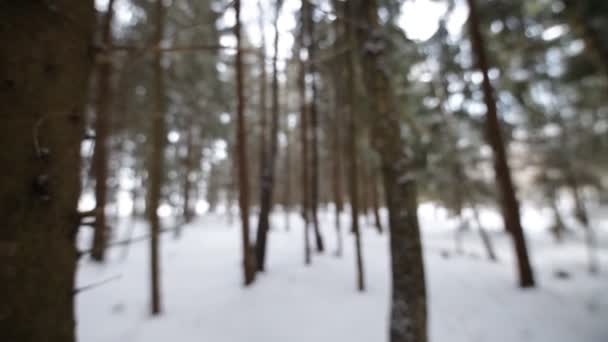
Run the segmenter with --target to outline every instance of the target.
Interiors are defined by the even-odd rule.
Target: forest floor
[[[354,241],[350,233],[344,233],[344,257],[334,257],[336,238],[332,216],[323,211],[321,215],[322,229],[328,251],[323,254],[313,254],[313,264],[308,267],[303,265],[303,232],[299,217],[292,215],[290,231],[286,231],[282,214],[274,217],[274,228],[270,234],[267,269],[249,289],[242,286],[240,229],[235,225],[229,225],[225,216],[207,214],[186,227],[178,240],[169,232],[162,237],[162,289],[163,315],[152,318],[148,312],[148,245],[144,242],[134,243],[127,251],[124,246],[112,248],[105,265],[97,265],[85,258],[80,263],[77,280],[80,287],[117,276],[121,278],[79,294],[77,298],[77,329],[79,342],[245,342],[311,342],[386,342],[389,306],[389,268],[387,235],[380,235],[368,223],[363,230],[364,261],[367,290],[359,294],[355,289]],[[600,233],[601,274],[591,277],[586,270],[586,254],[581,236],[571,236],[564,244],[556,245],[546,230],[548,219],[543,211],[524,210],[524,222],[538,285],[537,289],[523,290],[517,289],[510,241],[504,233],[492,228],[492,235],[500,260],[496,263],[487,261],[475,228],[463,236],[464,255],[454,254],[454,221],[447,219],[444,211],[424,204],[420,209],[428,290],[430,341],[435,342],[510,342],[514,341],[563,342],[606,342],[608,336],[608,220],[595,220],[596,226],[605,227]],[[146,225],[122,219],[115,235],[116,240],[146,235]],[[496,227],[497,215],[483,211],[482,220],[490,227]],[[81,233],[79,242],[86,245],[90,236]],[[556,273],[567,273],[569,277],[559,277]]]

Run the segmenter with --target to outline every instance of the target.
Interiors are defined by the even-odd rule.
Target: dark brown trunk
[[[110,123],[112,96],[111,84],[112,66],[110,55],[105,55],[98,60],[97,73],[96,121],[95,122],[96,128],[94,156],[95,176],[95,187],[96,209],[95,224],[91,256],[93,260],[100,262],[104,260],[106,242],[108,234],[108,229],[106,221],[107,188],[108,168],[108,140],[110,133]],[[109,0],[107,10],[104,16],[101,31],[103,47],[108,47],[112,45],[112,32],[113,8],[114,0]]]
[[[3,220],[0,238],[0,341],[29,342],[75,342],[74,292],[73,288],[77,257],[75,242],[79,221],[77,206],[80,189],[80,146],[84,131],[84,111],[88,81],[93,61],[91,46],[94,30],[95,14],[93,1],[66,0],[52,10],[49,4],[39,1],[0,1],[0,41],[4,43],[0,55],[0,120],[0,165],[2,172],[0,179],[0,210]]]
[[[361,236],[359,222],[359,212],[357,158],[357,111],[354,104],[355,100],[355,82],[354,57],[352,53],[348,53],[345,62],[346,66],[347,104],[348,120],[347,122],[349,134],[348,139],[348,153],[349,163],[348,180],[350,189],[351,211],[351,230],[355,238],[356,270],[357,288],[360,292],[365,290],[365,282],[363,260],[361,244]],[[345,33],[349,42],[353,42],[353,29],[351,24],[351,20],[344,20],[345,28]],[[347,18],[352,18],[352,8],[348,1],[345,5],[345,13]]]
[[[501,195],[501,203],[505,228],[511,235],[513,239],[519,275],[519,285],[523,288],[535,286],[533,271],[530,263],[524,234],[520,219],[519,205],[512,180],[497,112],[496,101],[494,97],[494,91],[488,75],[488,66],[484,42],[480,27],[475,0],[467,0],[470,8],[469,22],[472,45],[477,67],[483,76],[482,88],[487,109],[486,120],[486,137],[493,151],[494,167],[497,181]]]
[[[280,11],[280,3],[277,3],[275,20],[274,25],[275,32],[272,81],[272,102],[271,135],[270,152],[268,160],[264,162],[264,166],[262,172],[261,192],[260,205],[261,207],[256,242],[257,271],[264,271],[267,239],[270,222],[269,222],[272,206],[273,194],[275,179],[275,167],[278,150],[279,102],[278,65],[277,66],[279,37],[278,22]]]
[[[308,53],[308,72],[311,78],[311,100],[309,108],[310,112],[311,136],[311,192],[311,204],[310,208],[315,237],[316,248],[318,252],[324,252],[324,245],[322,236],[320,230],[318,216],[319,190],[319,162],[318,139],[318,112],[317,103],[316,64],[311,62],[315,60],[316,53],[315,30],[315,25],[312,10],[312,5],[309,0],[304,0],[306,12],[304,12],[306,25],[306,45]]]
[[[164,113],[165,115],[164,88],[164,73],[162,65],[162,52],[155,52],[154,65],[154,109],[152,126],[152,152],[150,165],[149,196],[149,201],[147,207],[151,231],[150,246],[150,269],[151,303],[151,311],[154,316],[161,313],[160,288],[159,235],[161,230],[160,221],[157,212],[161,200],[162,178],[164,166],[164,155],[166,131]],[[162,0],[157,0],[156,5],[156,24],[155,41],[158,45],[162,40],[164,29],[164,22],[165,10]]]
[[[236,24],[234,29],[237,42],[237,49],[235,58],[237,103],[237,123],[236,136],[238,167],[239,193],[239,203],[242,227],[243,260],[244,282],[246,286],[254,282],[255,278],[255,256],[249,240],[249,188],[246,131],[246,126],[244,114],[244,100],[243,67],[241,45],[241,0],[235,0]]]
[[[392,280],[392,293],[389,338],[391,342],[427,342],[427,326],[425,277],[420,233],[417,212],[416,176],[414,172],[414,158],[408,150],[401,134],[400,116],[393,99],[394,94],[384,61],[387,45],[387,38],[383,36],[378,16],[378,3],[374,0],[361,0],[356,12],[359,14],[358,20],[362,25],[357,27],[359,50],[362,54],[362,72],[370,103],[371,143],[380,156],[389,221]]]

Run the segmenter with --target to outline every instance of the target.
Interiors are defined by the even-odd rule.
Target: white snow
[[[292,215],[292,230],[286,233],[282,214],[274,217],[274,230],[270,233],[267,269],[249,289],[242,286],[239,226],[230,226],[223,215],[206,215],[185,228],[180,239],[175,239],[171,233],[164,234],[162,240],[162,281],[163,315],[152,318],[148,312],[148,246],[145,241],[132,245],[125,259],[124,247],[112,248],[106,265],[95,265],[85,258],[81,261],[77,278],[78,287],[120,275],[120,279],[79,294],[77,298],[77,332],[79,342],[207,342],[261,341],[266,342],[339,342],[368,342],[387,341],[389,290],[388,242],[386,235],[381,236],[371,227],[362,229],[367,292],[359,294],[355,288],[355,267],[352,235],[345,231],[344,257],[338,259],[332,254],[336,244],[332,215],[322,212],[321,220],[328,250],[322,255],[314,254],[312,267],[303,265],[303,233],[299,217]],[[463,239],[466,255],[455,256],[453,237],[456,223],[446,218],[445,211],[424,204],[419,211],[422,223],[429,305],[430,341],[435,342],[530,342],[606,342],[608,338],[608,254],[606,247],[606,230],[602,231],[601,274],[592,278],[586,271],[586,255],[581,238],[573,237],[561,246],[555,245],[544,229],[550,220],[532,209],[524,210],[524,223],[529,226],[528,241],[539,287],[533,290],[518,290],[516,284],[510,241],[497,227],[496,215],[487,209],[482,211],[482,220],[490,226],[500,259],[496,264],[486,260],[475,230],[466,233]],[[133,221],[121,219],[115,241],[124,239]],[[146,235],[146,225],[136,222],[132,236]],[[558,279],[553,275],[557,269],[568,271],[571,279]],[[85,230],[78,239],[83,248],[87,245],[90,235]],[[598,226],[605,226],[606,221],[596,220]]]

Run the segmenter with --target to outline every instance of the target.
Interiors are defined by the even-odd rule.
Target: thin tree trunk
[[[150,247],[150,261],[151,311],[154,316],[161,313],[160,286],[159,244],[160,222],[157,211],[161,198],[162,178],[164,166],[164,154],[166,134],[166,125],[164,116],[165,112],[164,91],[164,73],[162,65],[162,52],[156,51],[154,61],[154,106],[152,138],[152,157],[150,165],[151,168],[150,173],[148,212],[151,230]],[[155,40],[156,44],[160,44],[163,35],[165,11],[162,0],[157,0],[156,5],[156,25]]]
[[[340,126],[342,123],[341,110],[340,105],[337,105],[335,109],[335,117],[333,125],[333,151],[332,174],[332,180],[335,210],[335,224],[337,240],[336,256],[342,256],[343,250],[343,242],[341,224],[341,214],[343,209],[342,194],[342,156],[341,149],[342,143]]]
[[[319,190],[319,162],[318,139],[318,112],[317,103],[316,64],[311,62],[315,60],[316,53],[315,44],[315,27],[312,9],[312,5],[309,0],[303,0],[306,5],[305,9],[306,27],[306,44],[308,52],[308,67],[311,78],[311,97],[310,108],[311,138],[311,164],[312,168],[311,173],[311,215],[315,236],[316,247],[318,252],[324,252],[324,245],[322,236],[320,230],[318,216]]]
[[[391,342],[427,342],[426,296],[424,268],[420,233],[417,212],[416,178],[413,157],[407,150],[401,134],[400,116],[393,99],[394,94],[384,60],[387,46],[386,37],[382,37],[382,30],[378,16],[378,5],[376,0],[361,0],[361,5],[355,12],[359,14],[358,21],[363,24],[358,27],[358,46],[362,54],[362,70],[370,104],[371,141],[373,146],[380,155],[386,200],[389,216],[390,243],[392,278],[392,293],[389,336]]]
[[[275,30],[274,49],[272,83],[272,102],[271,135],[270,152],[269,159],[265,161],[262,175],[260,204],[261,208],[258,228],[257,233],[256,245],[257,271],[264,271],[267,239],[270,222],[269,222],[272,205],[273,194],[275,179],[275,167],[278,149],[279,101],[278,67],[277,63],[279,38],[278,22],[280,11],[281,2],[279,1],[276,6],[276,13],[274,25]]]
[[[554,225],[552,231],[554,235],[555,239],[557,243],[563,243],[564,234],[566,230],[561,214],[558,207],[557,198],[555,192],[549,198],[550,202],[550,206],[553,212],[554,216]]]
[[[471,202],[471,206],[474,216],[475,221],[476,221],[482,242],[486,250],[488,257],[491,261],[497,261],[497,257],[491,240],[489,235],[487,231],[482,224],[477,206]]]
[[[266,56],[266,43],[265,34],[261,34],[261,44],[259,56],[259,66],[260,70],[259,85],[259,110],[260,126],[259,157],[260,197],[262,199],[265,186],[266,173],[269,161],[267,155],[268,144],[267,139],[268,132],[267,123],[267,112],[268,108],[267,103],[267,87]],[[259,29],[261,33],[265,32],[264,15],[263,17],[264,10],[260,0],[258,0],[259,20]],[[260,200],[260,207],[262,204],[262,200]]]
[[[481,33],[475,0],[467,0],[470,10],[469,23],[473,52],[476,57],[477,67],[483,76],[482,88],[487,109],[486,120],[486,137],[493,150],[494,158],[494,166],[496,177],[501,194],[503,217],[505,226],[513,238],[519,276],[519,285],[523,288],[535,286],[534,275],[529,259],[523,228],[521,224],[519,206],[511,176],[497,112],[496,101],[494,97],[494,90],[490,82],[484,41]]]
[[[241,38],[241,0],[235,0],[236,24],[234,29],[237,42],[237,48],[235,60],[237,96],[237,128],[236,137],[238,160],[239,198],[239,202],[242,225],[243,260],[244,282],[246,286],[254,282],[255,278],[255,256],[249,240],[249,188],[246,133],[246,126],[244,114],[244,81],[242,56],[241,47],[242,43]]]
[[[571,189],[575,204],[575,216],[582,225],[585,233],[585,243],[587,248],[588,260],[588,270],[590,274],[597,274],[599,271],[599,264],[597,259],[596,246],[596,240],[595,233],[590,223],[583,197],[582,196],[579,185],[574,175],[568,170],[568,181]]]
[[[284,197],[285,219],[285,227],[286,231],[290,231],[291,222],[290,217],[290,212],[292,208],[292,197],[291,184],[292,180],[291,175],[292,169],[291,162],[292,164],[291,158],[292,138],[288,122],[288,118],[289,117],[285,116],[285,132],[287,139],[287,144],[285,148],[285,190]]]
[[[2,172],[0,179],[0,213],[4,221],[0,234],[0,341],[29,342],[75,342],[75,326],[73,289],[77,257],[75,242],[79,221],[76,210],[80,191],[80,146],[84,131],[84,111],[87,87],[93,60],[90,48],[93,40],[95,13],[93,1],[66,0],[51,11],[47,3],[30,0],[0,2],[0,41],[5,45],[0,53],[0,147],[0,165]]]
[[[380,206],[379,202],[380,198],[379,189],[380,184],[378,182],[378,177],[374,167],[373,175],[370,182],[372,198],[373,211],[375,224],[379,234],[383,234],[383,228],[381,220],[380,211]]]
[[[346,68],[347,100],[347,108],[349,116],[347,121],[349,134],[348,139],[349,170],[348,175],[351,203],[351,228],[355,238],[355,246],[357,278],[357,288],[360,292],[365,290],[365,282],[363,260],[361,244],[361,236],[359,222],[359,202],[357,162],[357,112],[354,105],[355,97],[355,82],[354,57],[352,53],[348,53],[345,60]],[[353,41],[353,30],[350,20],[344,20],[345,28],[345,33],[349,42]],[[351,18],[352,10],[350,3],[345,3],[345,13],[347,18]]]
[[[304,248],[305,264],[308,265],[311,263],[311,252],[309,230],[310,213],[309,206],[310,208],[309,170],[309,161],[308,150],[309,146],[308,125],[308,108],[306,100],[306,79],[305,81],[306,68],[304,62],[298,53],[298,86],[301,116],[300,120],[301,136],[301,144],[302,154],[301,158],[302,180],[302,212],[304,223]],[[299,37],[299,50],[305,48],[305,31],[306,21],[304,17],[306,2],[302,1],[301,9],[302,19],[302,25]]]
[[[188,125],[186,135],[186,155],[183,160],[184,169],[183,188],[183,216],[184,222],[188,223],[192,221],[193,216],[192,213],[191,202],[192,182],[190,179],[190,175],[193,170],[194,149],[193,138],[194,135],[192,117],[188,121]],[[177,228],[175,232],[178,237],[181,233],[181,229]]]
[[[112,97],[111,83],[112,69],[111,58],[106,55],[98,61],[97,71],[96,128],[94,156],[95,176],[96,180],[95,185],[96,211],[94,232],[91,256],[93,260],[100,262],[104,261],[106,241],[108,236],[108,229],[106,219],[106,209],[108,189],[107,188],[108,166],[108,140],[110,133],[110,121]],[[112,45],[112,23],[114,11],[113,10],[114,0],[109,0],[107,10],[104,16],[101,30],[102,40],[104,47],[108,47]]]

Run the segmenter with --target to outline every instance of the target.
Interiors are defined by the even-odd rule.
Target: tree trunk
[[[357,288],[360,292],[365,290],[365,282],[363,260],[361,244],[361,236],[359,222],[359,202],[357,162],[357,111],[354,104],[355,100],[355,82],[354,57],[352,53],[347,53],[345,62],[346,67],[347,100],[348,120],[348,128],[349,134],[348,149],[349,167],[348,178],[350,190],[351,208],[351,229],[355,238],[356,267],[357,273]],[[353,42],[353,29],[351,24],[351,20],[344,20],[345,28],[345,33],[349,42]],[[345,5],[345,13],[347,18],[352,18],[352,6],[347,2]]]
[[[186,154],[183,160],[184,169],[183,188],[183,218],[185,223],[188,223],[192,221],[193,215],[191,205],[192,182],[189,175],[193,172],[194,147],[193,138],[194,134],[193,129],[193,119],[189,117],[186,135]],[[175,232],[178,237],[181,233],[181,228],[177,228]]]
[[[150,247],[150,260],[151,312],[154,316],[161,313],[160,287],[159,236],[161,228],[157,210],[160,204],[162,184],[162,177],[164,170],[164,156],[166,133],[165,123],[164,78],[164,73],[162,65],[162,52],[156,51],[154,61],[154,113],[152,125],[152,152],[150,165],[149,196],[149,200],[147,208],[151,230]],[[156,44],[160,44],[163,35],[165,10],[162,0],[157,0],[156,5],[156,23],[155,40]]]
[[[582,196],[579,185],[575,177],[569,169],[568,172],[568,182],[571,189],[575,204],[575,216],[582,225],[585,233],[585,243],[587,248],[588,258],[588,270],[590,274],[597,274],[599,271],[599,264],[597,258],[595,233],[590,223],[583,197]]]
[[[427,342],[426,296],[423,260],[420,233],[417,212],[416,180],[413,157],[407,150],[401,134],[399,114],[393,101],[393,91],[384,61],[387,46],[386,37],[382,36],[378,15],[378,6],[376,0],[360,0],[361,5],[355,12],[359,14],[358,21],[363,24],[358,27],[358,46],[362,54],[362,70],[370,104],[371,139],[372,145],[380,155],[386,200],[389,216],[390,243],[392,278],[392,295],[389,337],[391,342]]]
[[[108,140],[110,133],[110,121],[112,97],[111,83],[112,67],[111,59],[109,54],[98,60],[97,73],[96,124],[95,146],[94,153],[95,176],[96,180],[95,185],[96,211],[94,232],[91,256],[93,260],[100,262],[104,261],[106,242],[108,235],[108,229],[106,221],[107,188],[108,168]],[[112,22],[114,13],[113,8],[114,0],[109,0],[106,14],[104,16],[101,31],[103,46],[108,47],[112,45]]]
[[[309,0],[304,0],[306,10],[304,14],[306,19],[306,44],[308,52],[308,67],[311,78],[311,97],[310,108],[311,138],[311,165],[312,169],[311,176],[311,215],[315,236],[316,247],[318,252],[324,252],[324,245],[322,236],[320,230],[318,216],[319,190],[319,162],[318,139],[318,111],[317,104],[316,63],[310,62],[315,60],[316,53],[315,44],[315,27],[312,9],[312,5]]]
[[[552,232],[554,236],[557,243],[563,243],[564,234],[566,231],[565,225],[558,207],[558,203],[557,198],[555,191],[550,191],[552,192],[549,197],[550,205],[552,211],[554,215],[554,224],[552,228]]]
[[[235,58],[237,97],[237,128],[236,137],[238,161],[239,197],[239,202],[242,225],[243,260],[244,282],[246,286],[254,282],[255,278],[255,256],[249,240],[249,190],[248,167],[247,155],[246,128],[244,113],[244,100],[243,67],[241,47],[241,0],[235,0],[236,24],[234,29],[237,42],[237,49]]]
[[[476,221],[482,242],[483,244],[489,259],[492,261],[497,261],[497,258],[493,244],[487,231],[484,227],[482,223],[479,215],[479,211],[475,203],[471,202],[471,208],[473,212],[475,221]]]
[[[284,192],[285,223],[285,227],[286,231],[290,231],[291,222],[290,217],[290,212],[292,208],[292,193],[291,189],[292,185],[292,179],[291,174],[292,170],[291,161],[292,138],[288,122],[288,118],[289,117],[285,116],[285,132],[287,139],[286,138],[287,143],[285,147],[285,187]]]
[[[476,58],[477,67],[483,76],[482,88],[487,109],[486,120],[486,137],[493,151],[494,159],[494,166],[496,177],[501,194],[501,200],[504,224],[513,238],[519,276],[519,285],[523,288],[535,286],[533,271],[529,259],[523,230],[520,219],[520,210],[511,176],[499,121],[494,93],[488,74],[488,66],[484,42],[480,28],[478,15],[475,0],[467,0],[470,10],[469,21],[471,40],[474,54]]]
[[[305,264],[308,265],[311,263],[311,253],[309,227],[310,215],[309,205],[310,200],[309,177],[309,162],[308,149],[309,145],[308,128],[308,108],[306,100],[306,79],[305,81],[306,68],[304,62],[298,53],[298,87],[300,103],[300,109],[301,115],[300,120],[302,157],[301,158],[302,180],[302,214],[304,222],[304,248]],[[305,47],[305,30],[306,22],[304,12],[305,14],[306,1],[302,1],[301,9],[302,19],[302,25],[299,37],[299,51]]]
[[[266,45],[265,34],[261,34],[261,44],[259,56],[259,66],[260,70],[259,85],[259,109],[258,113],[260,122],[259,159],[259,183],[260,189],[259,193],[260,197],[260,205],[261,207],[264,195],[265,182],[267,179],[266,171],[268,167],[268,162],[269,162],[267,154],[268,145],[267,138],[268,131],[267,124],[267,87],[266,56]],[[264,10],[260,0],[258,0],[259,20],[259,28],[260,32],[265,32],[264,16],[263,15]],[[259,236],[259,227],[257,233]],[[260,211],[260,217],[262,214]]]
[[[275,30],[274,49],[272,83],[272,107],[270,152],[268,160],[264,161],[264,166],[262,172],[261,193],[260,204],[261,208],[257,233],[256,246],[257,271],[264,271],[267,239],[270,222],[269,222],[272,205],[273,194],[275,179],[275,167],[278,149],[279,101],[278,67],[277,63],[279,38],[278,22],[280,11],[280,2],[277,2],[276,13],[274,25]]]
[[[377,229],[379,234],[383,234],[383,228],[381,220],[380,211],[380,202],[379,204],[380,199],[379,188],[380,184],[378,182],[378,177],[374,166],[374,169],[372,173],[372,177],[370,182],[372,199],[373,210],[375,225]]]
[[[77,255],[75,240],[79,222],[77,207],[80,190],[80,145],[84,132],[84,109],[87,86],[93,60],[91,47],[94,29],[95,14],[93,1],[73,0],[62,1],[52,10],[48,4],[38,0],[0,1],[0,39],[5,45],[0,53],[0,138],[0,165],[2,172],[0,179],[0,210],[4,223],[0,231],[0,307],[0,341],[39,342],[71,342],[75,340],[74,293],[73,289]]]
[[[342,256],[343,248],[343,243],[341,227],[341,214],[343,209],[342,194],[342,155],[341,150],[342,142],[340,125],[342,124],[341,110],[341,105],[337,105],[334,111],[335,116],[333,126],[333,149],[332,172],[332,177],[333,193],[335,209],[335,224],[337,240],[336,256]]]

